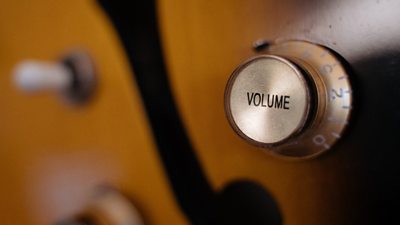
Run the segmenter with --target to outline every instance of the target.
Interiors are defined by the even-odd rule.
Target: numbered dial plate
[[[225,107],[230,124],[239,135],[251,143],[262,147],[272,154],[292,158],[309,158],[314,157],[330,149],[341,136],[348,122],[352,104],[351,88],[348,76],[343,65],[331,51],[324,47],[307,42],[299,41],[291,41],[271,46],[261,55],[246,61],[235,70],[228,83],[225,95]],[[285,132],[288,125],[295,127],[288,130],[294,132]],[[286,96],[279,105],[279,96]],[[275,107],[283,104],[287,108]],[[274,104],[272,108],[268,106]]]

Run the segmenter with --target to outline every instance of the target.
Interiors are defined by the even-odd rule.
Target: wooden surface
[[[285,24],[294,23],[294,15],[289,14],[294,8],[287,3],[291,1],[278,2],[257,0],[241,1],[161,0],[158,8],[166,59],[174,94],[187,129],[203,167],[214,188],[218,191],[230,182],[241,179],[252,180],[261,184],[275,197],[283,215],[284,225],[331,225],[346,224],[358,215],[360,207],[356,194],[358,188],[357,171],[349,165],[356,159],[355,155],[337,148],[316,159],[294,162],[276,158],[249,144],[236,135],[226,119],[223,104],[224,88],[232,71],[242,62],[255,54],[252,50],[252,43],[259,38],[273,40],[278,37],[291,38],[281,29]]]
[[[0,216],[3,224],[51,224],[80,211],[88,201],[94,187],[103,184],[110,184],[119,188],[131,196],[144,216],[146,224],[187,224],[173,197],[154,145],[140,99],[125,55],[114,30],[104,14],[94,1],[54,1],[46,0],[34,1],[9,1],[0,8],[0,173]],[[289,24],[295,24],[298,14],[293,13],[300,5],[293,6],[290,0],[284,0],[281,5],[273,1],[251,0],[246,1],[232,0],[209,1],[195,0],[158,0],[158,9],[163,45],[174,96],[177,101],[179,110],[203,168],[216,192],[232,181],[243,179],[257,181],[273,194],[281,210],[285,225],[330,225],[347,224],[360,214],[358,175],[355,154],[338,148],[316,159],[299,162],[291,162],[273,157],[241,140],[228,125],[223,107],[223,93],[228,78],[237,65],[254,54],[251,48],[252,42],[259,38],[293,38],[282,28]],[[96,94],[90,103],[81,107],[74,107],[65,103],[54,94],[27,95],[18,90],[13,83],[11,75],[13,67],[20,61],[27,58],[53,60],[75,46],[85,49],[93,56],[99,75],[99,84]]]
[[[150,132],[138,93],[132,79],[132,74],[115,31],[95,1],[53,1],[47,0],[33,1],[5,1],[0,8],[0,177],[0,216],[2,224],[26,224],[39,225],[52,224],[79,211],[84,207],[91,195],[95,186],[105,184],[116,186],[131,196],[144,217],[147,224],[186,224],[184,217],[178,209],[161,166]],[[20,61],[25,59],[54,60],[70,49],[76,47],[83,48],[90,53],[97,67],[99,83],[96,93],[91,102],[80,107],[74,107],[65,103],[53,93],[33,95],[24,94],[14,86],[11,75],[13,67]]]

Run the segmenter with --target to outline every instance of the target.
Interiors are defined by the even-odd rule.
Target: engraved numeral
[[[325,64],[321,66],[321,72],[323,75],[327,75],[331,73],[333,70],[333,66],[329,64]]]
[[[325,57],[328,53],[329,52],[325,51],[323,52],[322,52],[320,56],[321,58]]]
[[[331,99],[333,100],[337,98],[342,98],[344,94],[344,90],[341,88],[338,89],[340,90],[331,89]]]
[[[321,134],[319,134],[313,137],[313,143],[318,146],[322,146],[326,149],[329,149],[330,147],[326,142],[326,138]]]

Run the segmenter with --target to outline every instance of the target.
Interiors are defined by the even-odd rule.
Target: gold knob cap
[[[266,146],[278,144],[296,135],[302,130],[309,115],[311,93],[305,78],[301,71],[296,65],[281,57],[269,55],[262,55],[253,58],[238,67],[233,74],[228,84],[227,92],[227,111],[232,125],[238,133],[244,138],[259,145]]]

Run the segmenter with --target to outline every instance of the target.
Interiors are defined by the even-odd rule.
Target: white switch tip
[[[72,83],[73,76],[71,72],[67,67],[60,63],[54,63],[44,62],[38,61],[28,60],[20,63],[15,67],[14,72],[14,82],[16,83],[17,87],[24,91],[30,92],[41,91],[63,91],[70,87]]]

